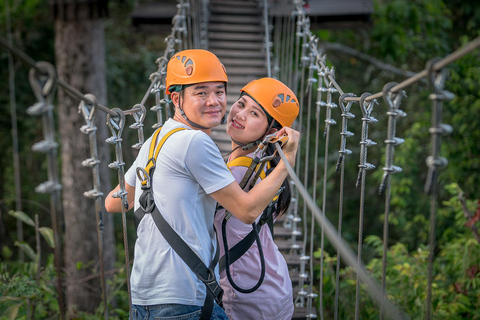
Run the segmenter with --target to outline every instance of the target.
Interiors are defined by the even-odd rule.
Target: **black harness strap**
[[[255,241],[255,232],[259,233],[261,228],[264,224],[268,224],[273,236],[273,219],[272,215],[274,210],[274,206],[272,205],[266,208],[259,221],[258,224],[253,224],[253,227],[257,230],[255,231],[252,227],[252,231],[235,245],[228,250],[229,258],[229,264],[232,264],[245,254]],[[225,255],[220,258],[219,263],[219,272],[225,271]]]
[[[134,221],[136,229],[145,214],[151,214],[154,221],[157,227],[165,239],[174,250],[193,272],[206,286],[206,296],[201,315],[201,320],[207,320],[211,318],[215,301],[222,307],[223,290],[216,280],[214,269],[219,259],[219,245],[217,239],[217,248],[214,258],[208,268],[198,256],[167,222],[155,204],[152,191],[153,181],[153,174],[155,170],[155,160],[153,157],[149,162],[153,160],[153,164],[150,168],[147,176],[145,171],[143,170],[147,183],[141,187],[143,192],[139,199],[140,206],[134,213]]]

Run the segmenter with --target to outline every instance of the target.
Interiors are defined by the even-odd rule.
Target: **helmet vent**
[[[193,68],[190,64],[190,66],[186,67],[185,71],[188,76],[191,76],[193,72]]]

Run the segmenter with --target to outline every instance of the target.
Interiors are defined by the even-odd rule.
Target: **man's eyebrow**
[[[205,89],[209,87],[206,85],[202,85],[200,84],[193,87],[194,90]],[[219,84],[221,85],[217,85],[216,88],[220,89],[224,89],[225,87],[225,85],[223,84]]]

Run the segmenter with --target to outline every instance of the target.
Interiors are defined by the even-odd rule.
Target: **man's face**
[[[183,93],[179,93],[179,102],[189,120],[208,128],[212,128],[219,125],[223,116],[226,111],[226,95],[225,84],[222,82],[206,82],[192,85],[184,89]]]

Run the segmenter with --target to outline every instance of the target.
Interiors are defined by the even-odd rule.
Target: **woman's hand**
[[[282,135],[286,135],[288,136],[288,140],[287,142],[283,144],[282,149],[289,163],[292,167],[295,165],[295,161],[298,148],[299,144],[300,134],[299,132],[289,127],[283,127],[283,128],[276,132],[277,137],[281,137]]]

